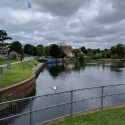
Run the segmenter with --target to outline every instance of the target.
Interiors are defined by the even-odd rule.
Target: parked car
[[[9,58],[7,57],[9,56],[1,55],[0,58],[5,59]]]

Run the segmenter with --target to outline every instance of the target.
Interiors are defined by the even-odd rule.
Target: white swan
[[[56,93],[56,90],[61,86],[54,86],[52,87],[48,87],[50,88],[54,90],[55,90]]]

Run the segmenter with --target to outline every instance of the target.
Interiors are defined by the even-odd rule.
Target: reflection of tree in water
[[[123,71],[117,68],[111,68],[111,71],[114,72],[121,72]]]
[[[60,72],[64,72],[69,73],[72,71],[70,70],[78,71],[76,72],[80,71],[80,69],[84,70],[85,68],[85,64],[83,63],[71,63],[65,64],[67,63],[62,63],[60,64],[58,66],[58,64],[54,66],[50,66],[49,65],[48,70],[51,76],[56,77],[60,74],[62,73]]]
[[[74,64],[74,71],[80,71],[81,69],[84,70],[85,68],[85,63],[83,62],[78,62]]]
[[[65,67],[62,63],[62,65],[58,65],[50,67],[48,67],[48,70],[51,76],[55,77],[54,78],[58,76],[60,73],[61,75],[61,71],[62,73],[65,69]]]
[[[115,62],[117,63],[112,63],[110,66],[111,71],[116,72],[122,72],[124,70],[120,69],[125,67],[124,62]]]

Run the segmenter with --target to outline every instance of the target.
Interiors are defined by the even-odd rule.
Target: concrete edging
[[[40,63],[40,64],[33,68],[32,70],[34,70],[34,73],[36,74],[36,78],[38,76],[40,72],[44,65],[44,63]]]

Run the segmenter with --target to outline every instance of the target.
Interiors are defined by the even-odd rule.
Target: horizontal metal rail
[[[52,95],[66,93],[70,93],[72,91],[74,92],[82,90],[92,89],[99,88],[113,86],[111,87],[116,86],[118,86],[125,85],[125,84],[118,84],[116,85],[112,85],[102,86],[98,86],[85,88],[73,90],[64,91],[60,92],[57,93],[57,92],[51,94],[47,94],[43,95],[35,96],[25,98],[13,100],[12,101],[2,102],[0,104],[4,104],[18,101],[23,101],[21,100],[25,101],[23,100],[34,99],[40,97],[47,96],[45,97]]]

